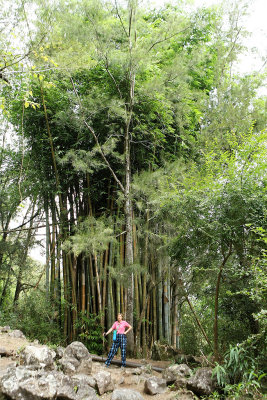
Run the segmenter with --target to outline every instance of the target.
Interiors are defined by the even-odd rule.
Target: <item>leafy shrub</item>
[[[103,350],[103,335],[102,337],[103,328],[101,325],[101,315],[97,314],[89,314],[89,316],[81,312],[78,319],[76,326],[80,332],[79,336],[85,344],[90,352],[94,354],[102,354]]]
[[[226,353],[223,365],[217,363],[213,371],[213,375],[216,375],[217,381],[220,387],[222,387],[228,399],[249,398],[258,399],[262,398],[261,389],[261,381],[267,375],[260,370],[258,361],[246,347],[246,343],[241,344],[243,345],[230,346],[229,351]]]
[[[38,291],[32,291],[23,296],[22,296],[15,308],[6,309],[1,315],[0,324],[10,325],[11,329],[20,329],[25,335],[25,336],[31,340],[37,339],[42,343],[61,343],[62,337],[59,325],[55,317],[56,313],[54,308],[46,297],[45,293]]]

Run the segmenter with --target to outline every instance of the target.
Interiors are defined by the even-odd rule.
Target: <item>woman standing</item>
[[[107,360],[105,361],[106,367],[110,367],[109,366],[119,347],[121,348],[121,353],[122,367],[123,369],[126,365],[126,353],[127,339],[126,334],[133,328],[130,324],[123,320],[123,316],[120,312],[117,316],[117,320],[112,326],[106,333],[104,331],[103,336],[107,336],[110,332],[114,331],[113,336],[113,343],[111,348],[109,352]],[[124,329],[129,328],[126,330]],[[116,337],[115,335],[116,332]]]

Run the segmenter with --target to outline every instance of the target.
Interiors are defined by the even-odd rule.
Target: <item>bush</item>
[[[97,314],[89,314],[88,316],[84,313],[80,313],[76,326],[80,332],[79,336],[86,346],[91,353],[96,354],[102,354],[103,350],[103,335],[102,337],[103,328],[101,325],[101,315]]]
[[[0,324],[10,325],[11,329],[20,329],[25,335],[25,336],[31,340],[37,339],[42,343],[62,343],[62,337],[58,322],[55,317],[56,313],[54,308],[46,297],[45,293],[38,291],[32,291],[23,296],[22,296],[15,308],[6,309],[1,315],[0,320]]]
[[[261,381],[266,375],[260,368],[261,366],[258,359],[251,353],[254,350],[246,347],[247,341],[239,345],[230,346],[229,350],[225,355],[224,363],[221,365],[217,363],[212,373],[216,375],[218,383],[223,390],[228,399],[236,399],[240,398],[247,399],[251,398],[254,399],[258,399],[262,398],[261,389]]]

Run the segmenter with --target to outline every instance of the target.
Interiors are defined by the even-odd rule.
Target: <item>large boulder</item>
[[[78,341],[75,341],[73,342],[65,348],[64,353],[64,357],[75,358],[78,360],[86,359],[90,357],[90,354],[88,350],[84,345],[84,344]]]
[[[100,396],[105,393],[111,391],[113,391],[114,387],[114,385],[112,381],[111,380],[111,375],[109,372],[105,371],[101,371],[94,375],[93,374],[93,379],[94,377],[96,383],[96,387],[97,391]]]
[[[95,389],[96,389],[96,381],[94,377],[90,375],[82,374],[75,374],[77,375],[72,375],[72,377],[73,381],[77,383],[77,384],[82,386],[82,385],[86,386],[87,385]]]
[[[72,400],[94,400],[98,399],[95,391],[86,381],[86,379],[70,377],[71,376],[64,375],[59,384],[57,388],[57,399]]]
[[[73,379],[56,370],[50,371],[32,369],[28,366],[20,366],[16,368],[9,368],[6,374],[1,378],[0,387],[3,393],[11,399],[18,400],[52,400],[56,399],[73,400],[97,400],[97,396],[94,389],[84,382],[78,379]]]
[[[30,366],[34,366],[37,368],[54,369],[54,362],[56,355],[56,353],[47,346],[43,346],[37,345],[39,346],[28,345],[22,350],[20,354],[21,358],[22,359],[24,364]]]
[[[56,394],[56,382],[53,376],[49,376],[49,380],[45,383],[44,378],[40,384],[40,390],[38,390],[39,385],[39,381],[42,375],[37,371],[24,366],[18,366],[20,367],[9,368],[4,376],[2,376],[0,385],[1,387],[1,391],[10,398],[15,400],[48,399],[52,399]]]
[[[90,374],[92,370],[92,358],[87,348],[80,342],[76,341],[71,343],[64,351],[63,356],[59,361],[61,365],[64,372],[70,375],[75,374]]]
[[[216,381],[212,376],[212,368],[206,367],[202,368],[200,368],[196,371],[195,375],[190,378],[187,383],[187,388],[193,392],[198,396],[209,395],[216,390]]]
[[[166,380],[164,379],[158,378],[154,376],[145,380],[144,390],[146,394],[154,395],[158,394],[163,393],[167,390]]]
[[[167,384],[172,384],[179,378],[185,378],[191,375],[192,371],[186,364],[179,364],[181,365],[175,364],[165,369],[162,373],[162,378],[166,380]]]
[[[138,392],[133,390],[127,389],[116,389],[112,394],[111,400],[144,400],[143,396]]]

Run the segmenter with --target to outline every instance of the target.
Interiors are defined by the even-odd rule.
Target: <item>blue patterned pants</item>
[[[111,348],[109,352],[107,360],[105,362],[106,365],[109,366],[111,362],[111,361],[117,352],[119,347],[121,348],[121,354],[122,366],[124,366],[125,368],[126,362],[126,354],[127,338],[125,334],[117,334],[116,339],[113,343]]]

